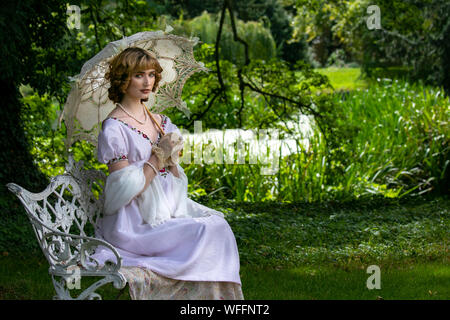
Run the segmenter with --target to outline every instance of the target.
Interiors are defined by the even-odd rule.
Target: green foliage
[[[55,131],[57,126],[58,106],[56,100],[50,98],[48,94],[40,96],[29,87],[21,87],[23,96],[22,101],[23,105],[21,117],[21,121],[24,125],[24,132],[30,146],[35,146],[29,150],[33,158],[34,163],[38,166],[40,171],[46,174],[46,176],[51,177],[63,173],[64,159],[61,158],[64,153],[64,143],[62,134]]]
[[[331,66],[339,68],[345,67],[346,66],[345,59],[346,61],[345,52],[341,49],[337,49],[328,57],[327,62],[327,66]]]
[[[326,141],[315,126],[315,134],[309,137],[309,148],[297,143],[291,155],[277,160],[279,171],[274,175],[263,175],[261,170],[266,166],[260,160],[255,164],[249,164],[249,145],[246,146],[245,164],[228,163],[195,164],[191,155],[192,163],[183,165],[189,179],[189,193],[195,200],[207,197],[235,199],[239,201],[267,201],[273,199],[281,201],[314,201],[332,199],[351,199],[374,193],[391,197],[434,190],[442,192],[448,178],[448,132],[444,120],[448,115],[448,100],[435,89],[396,81],[375,83],[367,89],[344,94],[336,94],[331,101],[326,95],[314,96],[315,104],[322,117],[315,121],[321,121],[328,136]],[[56,155],[62,154],[62,135],[51,132],[48,122],[46,134],[38,128],[41,121],[29,122],[36,129],[28,129],[40,133],[35,143],[40,146],[31,152],[39,157],[35,161],[42,171],[51,176],[61,173],[65,160]],[[276,91],[279,85],[287,91],[302,88],[301,79],[309,79],[311,84],[321,83],[321,79],[308,75],[309,70],[292,75],[280,63],[260,64],[256,61],[250,65],[247,74],[252,81],[265,81],[264,77],[275,77],[277,73],[285,76],[273,88],[267,85],[265,89]],[[258,123],[261,128],[274,127],[275,115],[270,113],[265,100],[255,96],[248,96],[250,105],[244,114],[244,128],[251,129]],[[221,104],[211,114],[204,115],[203,131],[216,127],[226,129],[236,127],[237,117],[225,104]],[[92,146],[80,143],[73,148],[77,159],[84,159],[87,167],[106,170],[105,166],[98,163]],[[199,79],[199,83],[191,86],[195,90],[212,87],[214,78],[209,75]],[[211,45],[203,44],[198,52],[207,64],[211,63]],[[27,104],[37,103],[32,110],[44,109],[41,100],[29,95]],[[269,158],[279,155],[281,145],[269,150]],[[173,111],[174,123],[183,123],[179,113]],[[231,64],[224,62],[223,69],[234,68]],[[281,131],[284,127],[281,123],[275,126]],[[280,135],[280,139],[289,138],[289,135]],[[380,101],[387,107],[379,109]],[[304,138],[296,132],[298,141]],[[59,152],[52,149],[58,144]],[[194,97],[189,101],[198,103]],[[204,144],[203,152],[208,148]]]
[[[249,65],[243,67],[241,72],[243,81],[248,84],[241,93],[238,74],[239,70],[238,66],[226,60],[219,60],[221,76],[224,86],[220,85],[217,75],[218,72],[214,57],[214,49],[212,45],[202,44],[195,52],[196,59],[203,61],[211,71],[210,73],[195,73],[185,85],[183,91],[183,96],[193,114],[191,119],[186,119],[173,110],[168,110],[166,114],[175,116],[174,121],[180,126],[187,129],[191,128],[193,121],[201,119],[204,127],[221,129],[234,128],[242,128],[246,129],[260,127],[266,128],[271,127],[279,120],[289,120],[293,114],[300,109],[305,109],[315,103],[320,103],[324,97],[318,97],[311,92],[310,86],[323,89],[328,86],[327,78],[316,72],[306,64],[300,62],[295,65],[295,70],[291,70],[291,66],[282,60],[272,59],[268,61],[256,59],[251,60]],[[278,126],[284,130],[284,126]]]
[[[306,40],[313,50],[314,59],[322,66],[326,66],[330,57],[337,48],[341,53],[341,60],[348,62],[351,53],[349,47],[341,45],[342,41],[342,23],[346,21],[348,13],[352,11],[351,7],[356,5],[361,1],[338,1],[300,0],[286,1],[295,4],[296,9],[296,13],[293,20],[293,38],[300,40],[306,36]]]
[[[270,31],[261,22],[251,21],[245,22],[236,18],[236,25],[238,36],[248,43],[249,49],[249,59],[255,59],[270,60],[276,56],[276,46]],[[183,21],[175,20],[169,22],[174,29],[172,33],[183,35],[196,35],[203,43],[215,44],[219,28],[220,14],[211,14],[205,11],[200,16],[196,17],[189,21]],[[244,63],[244,47],[241,43],[234,40],[229,15],[226,15],[219,45],[220,49],[220,59],[227,60],[234,64],[241,65]]]
[[[433,0],[421,1],[417,0],[399,1],[382,0],[375,3],[369,0],[330,1],[304,0],[289,1],[297,5],[297,12],[294,22],[294,39],[300,39],[306,34],[318,60],[324,66],[330,54],[337,49],[344,50],[343,60],[357,61],[362,64],[364,73],[371,76],[374,68],[383,67],[402,66],[408,69],[408,77],[413,80],[421,79],[432,85],[443,86],[448,94],[450,83],[450,53],[449,27],[450,7],[447,0]],[[380,8],[381,20],[381,29],[369,30],[366,21],[369,16],[366,8],[375,4]]]
[[[291,37],[293,30],[291,25],[292,15],[295,11],[290,3],[283,3],[286,1],[262,0],[238,1],[234,0],[230,2],[236,21],[242,21],[246,24],[250,22],[263,25],[269,31],[275,42],[277,50],[277,56],[292,65],[299,60],[306,60],[307,52],[307,47],[305,39],[297,39],[291,42]],[[174,1],[164,1],[165,7],[164,13],[168,13],[174,17],[180,16],[181,20],[185,19],[187,23],[179,30],[188,34],[192,31],[187,31],[190,27],[189,25],[200,16],[204,17],[205,12],[215,16],[219,16],[221,12],[224,2],[217,0],[197,0],[184,2]],[[210,43],[215,43],[215,41],[205,39],[215,39],[217,33],[213,34],[208,34],[211,28],[206,26],[202,23],[201,31],[197,31],[201,40]],[[246,33],[245,29],[239,31],[240,36]],[[198,26],[194,29],[198,30]]]
[[[361,179],[382,185],[387,184],[386,188],[397,191],[393,194],[403,194],[415,190],[420,193],[434,190],[440,193],[448,193],[450,131],[447,122],[450,110],[448,97],[444,94],[442,89],[426,87],[420,84],[410,84],[406,82],[397,80],[393,81],[387,79],[379,81],[365,90],[359,90],[343,97],[336,96],[335,104],[341,106],[348,116],[342,123],[349,121],[357,126],[358,134],[352,142],[345,145],[353,152],[347,156],[354,160],[354,166],[346,169],[347,174],[359,172]],[[374,185],[371,189],[375,192],[378,188]]]
[[[0,85],[2,89],[2,104],[3,126],[0,136],[0,144],[2,145],[0,177],[0,209],[1,215],[0,240],[2,244],[9,243],[13,246],[23,242],[24,231],[30,231],[24,221],[16,218],[23,215],[23,208],[19,200],[6,188],[6,184],[12,182],[18,183],[32,191],[41,191],[43,186],[48,184],[47,177],[37,170],[32,157],[28,152],[29,148],[20,117],[21,111],[19,84],[24,83],[31,83],[42,93],[49,89],[57,93],[61,88],[57,82],[64,77],[64,65],[61,61],[61,56],[55,53],[54,47],[61,44],[60,40],[65,36],[66,29],[60,27],[66,24],[66,4],[59,1],[53,1],[41,2],[29,0],[19,2],[9,1],[3,2],[0,8],[0,41],[2,45],[0,49]],[[70,58],[66,57],[63,62],[69,62]],[[47,76],[52,77],[52,82],[47,80]]]
[[[247,154],[244,164],[224,164],[190,164],[185,167],[194,190],[200,188],[216,197],[232,198],[241,201],[266,201],[272,198],[281,201],[315,201],[331,199],[350,199],[372,194],[377,194],[392,197],[431,192],[445,193],[448,182],[448,164],[449,134],[445,119],[449,117],[448,99],[441,90],[423,86],[419,84],[411,85],[406,82],[384,80],[373,83],[366,89],[334,94],[331,101],[324,94],[316,97],[318,111],[322,116],[311,123],[321,123],[327,135],[327,139],[319,132],[318,127],[314,126],[314,134],[309,136],[309,147],[300,143],[304,137],[298,132],[294,133],[297,141],[292,154],[278,159],[279,170],[274,176],[261,175],[262,161],[251,165]],[[255,112],[246,114],[245,120],[263,123],[272,121],[264,108],[264,101],[255,99],[253,105]],[[269,154],[273,157],[281,153],[280,146],[270,148]],[[287,78],[287,84],[295,82]],[[266,70],[260,74],[270,74]],[[290,137],[281,135],[280,139]]]
[[[379,32],[363,32],[364,64],[364,70],[370,75],[372,67],[397,65],[409,67],[408,76],[414,80],[423,79],[426,83],[444,87],[446,91],[450,93],[450,78],[449,74],[450,66],[450,26],[449,22],[450,16],[450,7],[447,0],[437,0],[419,1],[411,0],[406,2],[398,1],[393,3],[389,1],[381,1],[379,5],[383,16],[383,30]]]
[[[295,41],[291,41],[293,29],[291,25],[292,18],[292,6],[281,1],[267,0],[252,0],[248,1],[233,1],[233,5],[235,6],[239,18],[245,21],[262,21],[267,28],[269,28],[277,47],[278,54],[277,56],[287,62],[288,64],[293,65],[299,60],[306,60],[307,56],[306,49],[307,49],[306,40],[300,38]]]

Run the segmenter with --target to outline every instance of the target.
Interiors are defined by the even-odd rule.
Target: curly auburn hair
[[[144,70],[153,69],[155,70],[155,81],[152,90],[153,93],[157,90],[159,82],[161,79],[161,74],[163,70],[157,59],[152,56],[147,50],[137,47],[131,47],[126,49],[112,59],[109,64],[109,68],[105,75],[105,79],[110,80],[110,87],[108,90],[108,97],[115,103],[121,102],[128,86],[133,72]]]

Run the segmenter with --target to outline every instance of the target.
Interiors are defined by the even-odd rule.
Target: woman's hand
[[[144,164],[143,166],[143,170],[145,177],[145,184],[143,188],[133,199],[135,199],[143,193],[147,188],[153,179],[157,177],[159,175],[159,171],[163,168],[161,166],[160,168],[159,160],[156,156],[152,154],[148,160],[148,162],[152,164],[155,168],[156,172],[149,166]]]
[[[154,149],[155,147],[152,148],[152,153],[148,161],[153,164],[158,171],[162,169],[164,166],[164,164],[162,160],[161,159],[161,155],[159,154],[158,153],[157,149]]]
[[[163,136],[155,149],[155,152],[159,158],[163,163],[163,167],[170,166],[175,166],[178,162],[179,154],[183,146],[183,142],[182,137],[178,134],[174,132],[170,132]]]
[[[182,150],[178,152],[174,152],[166,161],[165,164],[170,167],[171,166],[176,166],[179,162],[179,157],[182,156]]]
[[[169,170],[175,177],[180,178],[179,172],[177,166],[175,165],[173,166],[169,166]]]
[[[158,166],[156,166],[158,170],[159,170],[164,167],[164,164],[163,153],[162,149],[155,145],[152,147],[150,159],[154,158]]]

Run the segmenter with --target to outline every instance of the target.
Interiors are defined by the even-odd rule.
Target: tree
[[[449,92],[450,88],[450,3],[445,0],[428,0],[424,1],[414,0],[401,1],[381,0],[375,3],[380,9],[381,29],[369,29],[366,22],[369,16],[367,10],[369,6],[375,4],[369,0],[320,1],[316,0],[284,0],[297,6],[297,14],[294,23],[294,38],[302,38],[306,33],[309,42],[315,46],[318,58],[322,63],[326,60],[326,55],[336,48],[344,49],[349,58],[362,64],[363,70],[369,76],[378,68],[386,69],[393,66],[405,69],[410,79],[415,80],[421,79],[430,84],[442,86]]]
[[[341,28],[342,21],[345,21],[347,15],[352,12],[354,6],[357,5],[358,1],[344,0],[346,1],[336,0],[327,1],[313,0],[285,0],[286,3],[296,8],[293,21],[293,38],[300,40],[306,37],[306,40],[313,50],[314,54],[314,59],[323,66],[325,66],[330,55],[337,49],[344,49],[349,57],[351,53],[345,45]]]
[[[373,68],[396,65],[406,67],[408,76],[413,80],[423,79],[428,84],[443,86],[447,93],[450,94],[450,2],[443,0],[428,0],[424,1],[412,0],[395,2],[384,0],[378,2],[382,16],[382,24],[380,30],[369,30],[361,27],[356,30],[361,39],[363,47],[363,66],[365,71],[370,74]]]
[[[306,59],[306,53],[307,45],[305,39],[301,38],[291,41],[293,29],[291,26],[292,14],[292,4],[288,2],[275,0],[251,0],[247,1],[232,1],[232,6],[236,19],[246,22],[259,22],[270,31],[274,40],[278,50],[277,55],[292,65],[297,61]],[[205,12],[219,14],[224,3],[224,0],[201,0],[185,1],[163,0],[157,2],[166,8],[166,12],[175,17],[181,15],[183,19],[193,19],[201,15]]]
[[[250,58],[259,59],[267,61],[277,56],[275,42],[269,30],[265,28],[261,22],[250,21],[244,22],[236,18],[236,27],[238,32],[241,36],[249,45],[249,52]],[[200,38],[202,42],[212,44],[216,42],[217,33],[219,28],[219,16],[215,14],[211,14],[204,11],[201,15],[178,25],[174,25],[175,30],[172,32],[186,36],[193,34]],[[235,64],[242,64],[244,56],[243,47],[234,41],[230,19],[227,15],[223,25],[222,36],[220,40],[221,55],[221,59],[225,59]]]
[[[314,86],[318,88],[329,85],[325,77],[315,72],[304,63],[298,62],[295,69],[301,72],[293,72],[285,62],[274,59],[267,61],[256,59],[251,59],[249,52],[249,45],[238,32],[233,7],[234,2],[230,0],[225,0],[221,9],[219,27],[217,32],[214,50],[214,60],[213,73],[206,81],[207,85],[202,87],[209,92],[204,94],[205,100],[199,104],[202,108],[193,113],[192,117],[186,125],[188,127],[196,120],[203,119],[221,102],[229,108],[235,108],[227,120],[228,124],[234,123],[235,127],[251,126],[256,127],[267,127],[279,120],[283,121],[290,120],[297,110],[305,114],[311,114],[315,116],[324,135],[328,136],[324,126],[327,121],[320,121],[322,117],[316,106],[322,107],[322,97],[311,94],[310,87]],[[234,41],[242,46],[244,55],[242,64],[237,64],[234,68],[222,61],[220,57],[220,42],[223,32],[225,17],[228,11]],[[265,110],[260,110],[254,105],[245,102],[253,96],[258,96],[265,104]],[[285,131],[290,132],[286,127],[282,127]],[[238,97],[234,94],[238,88]],[[208,119],[207,123],[214,123]],[[261,114],[266,116],[261,118]],[[239,105],[234,104],[238,101]]]
[[[3,116],[4,120],[2,132],[0,137],[3,148],[0,158],[2,162],[0,174],[0,194],[6,194],[6,183],[11,182],[12,177],[26,187],[37,191],[47,184],[46,178],[39,173],[29,153],[20,118],[21,107],[19,85],[23,83],[29,83],[41,92],[50,91],[57,92],[62,89],[56,84],[65,72],[60,73],[64,67],[63,59],[54,49],[60,42],[66,32],[66,4],[61,1],[43,1],[28,0],[26,1],[4,1],[0,9],[0,32],[1,42],[0,55],[2,63],[0,67],[0,85],[3,90]],[[11,209],[10,204],[5,198],[1,200],[2,212],[6,212]]]

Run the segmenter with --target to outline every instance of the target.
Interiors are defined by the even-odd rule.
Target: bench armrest
[[[109,274],[118,272],[121,267],[122,259],[116,249],[110,244],[104,240],[92,237],[76,235],[62,232],[55,230],[51,230],[45,234],[49,248],[54,244],[54,250],[48,250],[49,257],[55,262],[51,265],[50,270],[54,273],[64,272],[63,270],[72,265],[76,265],[82,268],[84,274],[92,273],[92,275]],[[102,268],[99,268],[98,262],[90,257],[98,246],[102,246],[112,252],[116,259],[116,262],[108,260]]]

